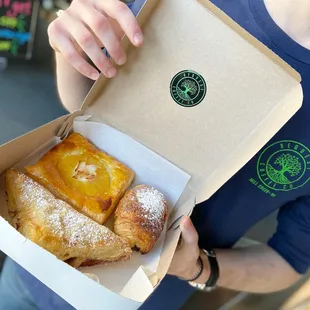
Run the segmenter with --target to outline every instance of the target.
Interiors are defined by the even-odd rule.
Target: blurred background
[[[59,100],[55,83],[54,56],[48,42],[47,33],[48,24],[56,17],[56,10],[65,9],[70,5],[69,0],[45,0],[41,2],[33,1],[31,7],[24,7],[22,14],[13,13],[18,9],[9,6],[10,1],[0,0],[0,145],[46,123],[66,113]],[[293,287],[285,291],[279,293],[264,295],[246,294],[219,289],[211,293],[195,293],[181,310],[193,309],[198,310],[274,310],[278,309],[285,310],[310,310],[310,285],[309,274]],[[276,222],[276,213],[272,215],[257,225],[247,233],[245,243],[256,241],[265,243],[275,230]],[[0,252],[0,270],[5,255]],[[20,34],[14,37],[12,32]]]

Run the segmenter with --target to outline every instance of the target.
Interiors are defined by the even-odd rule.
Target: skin
[[[257,245],[239,249],[215,249],[217,257],[220,271],[220,276],[217,286],[239,291],[258,293],[267,293],[281,290],[287,288],[297,281],[300,277],[288,263],[269,247],[265,245]],[[185,217],[182,221],[181,226],[182,236],[183,242],[176,252],[169,270],[169,274],[178,276],[187,279],[191,278],[198,271],[197,260],[199,254],[202,258],[204,266],[204,270],[201,276],[194,282],[205,283],[208,279],[210,275],[209,264],[205,255],[201,253],[198,247],[198,235],[189,217]]]
[[[109,78],[116,75],[116,66],[104,56],[100,49],[104,45],[115,62],[120,65],[126,61],[126,56],[120,44],[120,39],[125,33],[133,44],[138,47],[143,43],[143,36],[134,16],[126,6],[117,0],[74,0],[70,8],[66,11],[50,25],[48,31],[50,42],[56,53],[58,91],[64,106],[70,111],[77,110],[93,83],[98,77],[98,69]],[[219,286],[234,290],[261,293],[273,292],[287,288],[297,281],[301,277],[280,255],[266,245],[257,245],[239,249],[216,249],[220,270]],[[265,0],[267,9],[273,19],[291,38],[304,47],[310,49],[310,0]],[[185,217],[181,223],[182,241],[181,246],[177,249],[170,268],[169,273],[182,278],[191,278],[197,271],[197,259],[200,254],[204,264],[203,274],[196,282],[205,283],[209,276],[209,266],[205,256],[201,254],[198,245],[198,235],[190,219]],[[87,58],[91,60],[97,67],[91,65]]]
[[[126,55],[121,45],[120,40],[124,32],[135,46],[140,46],[143,42],[143,34],[134,16],[131,12],[127,5],[120,1],[114,0],[107,0],[103,1],[93,0],[74,0],[68,9],[55,20],[48,28],[48,32],[50,44],[54,50],[58,52],[78,71],[82,74],[91,79],[96,80],[99,76],[98,70],[87,62],[83,54],[85,53],[99,70],[109,78],[114,77],[117,72],[116,68],[100,49],[104,46],[116,64],[123,65],[126,61]]]
[[[278,26],[285,32],[295,41],[304,47],[310,50],[310,1],[306,0],[265,0],[265,4],[269,13]]]

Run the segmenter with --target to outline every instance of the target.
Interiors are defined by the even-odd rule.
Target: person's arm
[[[61,54],[56,52],[55,54],[56,62],[56,76],[58,93],[61,101],[65,108],[70,112],[76,111],[80,108],[83,101],[92,86],[94,82],[93,80],[89,79],[83,75],[73,67],[71,65]]]
[[[246,248],[222,250],[216,250],[219,266],[221,271],[221,275],[218,282],[218,286],[238,291],[252,292],[255,293],[266,293],[278,291],[287,288],[296,282],[301,277],[284,259],[271,248],[265,245],[255,245]],[[207,260],[205,263],[208,266]],[[206,279],[200,279],[203,281]]]
[[[93,81],[97,79],[99,75],[99,71],[103,73],[106,77],[111,78],[116,75],[117,69],[102,50],[104,46],[116,64],[121,65],[126,62],[126,55],[120,43],[122,37],[125,33],[135,46],[140,46],[143,41],[143,35],[134,15],[142,6],[145,0],[137,0],[130,6],[133,11],[132,13],[130,9],[125,3],[133,2],[115,0],[101,1],[90,0],[86,1],[80,0],[74,0],[69,8],[62,13],[58,18],[51,23],[48,29],[49,40],[51,47],[56,51],[56,68],[58,92],[61,100],[64,105],[70,112],[79,109],[82,102],[93,84]]]
[[[281,208],[278,217],[278,227],[276,232],[267,245],[258,245],[237,249],[215,249],[219,265],[220,274],[218,286],[238,291],[243,291],[257,293],[265,293],[278,291],[287,288],[296,282],[302,274],[306,273],[310,265],[310,197],[304,197]],[[197,259],[199,254],[202,258],[204,263],[204,270],[199,279],[195,282],[202,283],[206,282],[210,274],[208,261],[204,254],[201,254],[198,247],[198,235],[190,219],[186,217],[182,222],[181,226],[183,242],[176,252],[170,267],[169,273],[185,279],[189,279],[196,274],[198,268]]]

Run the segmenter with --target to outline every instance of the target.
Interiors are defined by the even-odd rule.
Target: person
[[[303,106],[269,142],[237,173],[208,200],[196,206],[191,218],[185,217],[182,221],[181,227],[183,240],[174,257],[167,277],[163,281],[141,309],[179,309],[195,289],[185,281],[200,275],[194,282],[204,284],[212,274],[217,286],[239,291],[266,293],[282,290],[292,285],[308,270],[310,263],[310,168],[310,121],[310,0],[213,0],[213,2],[250,33],[280,56],[301,74],[304,94]],[[130,10],[118,0],[95,1],[73,0],[71,7],[49,26],[49,35],[51,46],[56,50],[57,80],[60,98],[69,111],[76,110],[100,72],[110,78],[117,74],[117,69],[100,49],[104,46],[117,65],[122,65],[127,60],[119,41],[124,32],[136,47],[143,45],[143,34]],[[3,309],[73,309],[68,304],[21,268],[15,265],[11,260],[7,260],[2,274],[0,286],[0,301]],[[254,245],[239,250],[232,247],[243,236],[250,227],[278,209],[278,225],[276,231],[267,244]],[[202,249],[208,250],[209,255],[214,248],[220,276],[216,277],[216,262],[209,260]],[[132,9],[135,14],[144,1],[136,0]],[[268,164],[268,175],[265,168]]]

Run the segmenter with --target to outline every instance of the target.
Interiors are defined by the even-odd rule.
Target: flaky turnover
[[[134,179],[134,172],[126,166],[104,152],[99,150],[81,135],[73,133],[69,137],[49,151],[35,164],[25,168],[26,174],[41,184],[45,187],[58,198],[67,202],[78,211],[86,215],[97,222],[101,224],[105,222],[115,208],[120,199]]]
[[[139,185],[127,191],[117,207],[115,213],[114,232],[120,236],[128,242],[131,248],[138,248],[141,253],[147,253],[152,249],[159,238],[164,227],[168,212],[168,207],[167,202],[163,194],[153,187],[145,185]]]
[[[75,210],[65,202],[57,199],[46,189],[36,182],[27,176],[15,170],[9,170],[6,175],[6,188],[8,196],[8,208],[15,228],[23,235],[56,256],[60,259],[69,263],[75,267],[92,265],[130,259],[132,252],[127,243],[107,228],[97,223]]]

